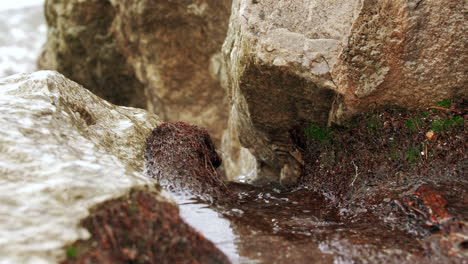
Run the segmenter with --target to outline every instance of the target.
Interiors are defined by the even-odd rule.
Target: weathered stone
[[[228,93],[231,105],[229,127],[224,136],[223,151],[232,157],[225,158],[228,177],[233,178],[239,174],[240,160],[253,155],[256,161],[254,177],[260,175],[264,181],[281,181],[288,185],[296,181],[301,161],[291,143],[290,134],[291,129],[312,122],[321,125],[341,122],[356,113],[380,105],[391,104],[409,107],[414,107],[435,102],[442,99],[467,94],[467,78],[465,72],[467,61],[466,36],[460,34],[467,25],[461,1],[380,1],[372,0],[334,1],[313,0],[279,1],[267,0],[261,1],[235,0],[233,6],[228,35],[223,48],[226,65]]]
[[[418,106],[431,104],[444,99],[461,96],[468,94],[468,79],[466,73],[466,67],[468,63],[468,53],[466,47],[468,37],[463,33],[468,25],[468,19],[463,7],[467,7],[466,1],[458,0],[443,1],[431,0],[406,0],[388,1],[364,0],[358,17],[355,21],[338,59],[331,73],[337,84],[337,91],[343,95],[336,107],[337,112],[333,113],[333,119],[340,121],[355,113],[368,109],[369,107],[390,104],[413,108]]]
[[[232,104],[228,132],[226,138],[238,138],[241,146],[237,146],[231,142],[231,146],[224,145],[223,151],[232,155],[241,148],[246,148],[257,160],[256,172],[268,181],[277,180],[282,173],[284,183],[294,183],[297,177],[300,161],[296,160],[288,132],[294,127],[309,121],[326,124],[335,96],[335,85],[329,71],[338,56],[341,42],[345,41],[353,20],[359,9],[358,1],[337,2],[308,0],[302,1],[255,1],[239,0],[234,2],[228,35],[223,48],[229,80],[228,93]],[[240,167],[234,157],[226,162],[234,162],[228,167]],[[228,177],[232,178],[236,174],[228,171]],[[287,163],[285,171],[281,172]]]
[[[44,68],[59,70],[71,78],[84,84],[99,95],[116,103],[145,107],[167,121],[185,121],[206,127],[218,143],[227,120],[227,105],[225,90],[221,87],[219,79],[223,79],[221,48],[227,29],[231,0],[198,0],[180,1],[90,0],[80,1],[76,0],[64,2],[55,0],[48,0],[46,5],[49,28],[49,40],[40,64]]]
[[[117,10],[117,15],[114,25],[114,31],[120,47],[134,69],[137,77],[147,86],[148,108],[156,113],[166,120],[173,121],[184,121],[196,124],[207,128],[211,135],[219,141],[227,119],[225,92],[222,88],[217,77],[220,73],[220,58],[219,53],[226,34],[231,0],[198,0],[170,2],[166,1],[136,1],[130,0],[122,1],[112,0]]]
[[[47,0],[45,6],[45,14],[48,27],[47,43],[38,63],[39,69],[55,70],[60,72],[69,78],[83,85],[97,95],[115,104],[144,108],[147,103],[143,84],[137,79],[131,66],[127,64],[127,60],[117,47],[117,43],[112,34],[111,30],[116,11],[109,1],[96,0],[74,1]]]
[[[143,110],[112,105],[56,72],[43,71],[27,75],[16,75],[0,80],[0,199],[2,203],[0,210],[0,263],[54,263],[65,258],[65,246],[77,240],[90,238],[88,231],[80,227],[80,221],[88,217],[91,208],[107,200],[121,197],[133,189],[150,192],[155,199],[173,204],[159,189],[155,187],[155,182],[143,174],[144,168],[143,154],[146,139],[152,128],[160,124],[158,117]]]

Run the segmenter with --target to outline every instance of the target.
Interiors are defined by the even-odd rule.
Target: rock
[[[337,121],[343,120],[353,114],[367,109],[371,106],[390,104],[406,107],[413,108],[423,105],[428,105],[449,98],[454,98],[468,94],[467,81],[465,70],[468,60],[468,54],[466,48],[467,37],[459,34],[468,26],[466,15],[460,7],[464,5],[464,1],[452,0],[442,2],[438,1],[404,0],[385,2],[373,0],[367,0],[362,2],[359,15],[353,23],[349,36],[331,73],[337,84],[337,91],[343,95],[336,107],[337,111],[333,114]]]
[[[466,37],[459,35],[467,25],[461,1],[453,0],[448,2],[403,0],[387,2],[373,0],[335,1],[308,0],[286,1],[266,1],[234,0],[228,35],[223,47],[228,79],[227,86],[231,106],[229,126],[224,136],[223,152],[231,155],[232,159],[226,159],[229,179],[239,174],[240,160],[251,155],[255,157],[255,173],[261,181],[283,181],[279,175],[288,175],[284,181],[290,184],[298,177],[290,169],[300,167],[301,160],[296,157],[297,150],[291,144],[290,131],[311,122],[321,125],[343,122],[355,114],[377,106],[391,104],[410,108],[430,104],[442,99],[467,94],[467,80],[464,68],[467,63]],[[250,155],[241,155],[246,149]]]
[[[168,121],[184,121],[207,127],[218,143],[227,120],[227,103],[225,93],[219,82],[224,78],[220,50],[226,34],[231,4],[231,0],[150,1],[131,1],[101,0],[69,1],[47,0],[46,11],[49,28],[48,44],[39,64],[43,68],[59,70],[69,77],[84,84],[99,95],[116,103],[146,108]]]
[[[76,241],[81,240],[94,245],[103,233],[113,229],[115,240],[138,244],[134,239],[145,239],[158,247],[167,247],[168,252],[172,252],[171,243],[160,245],[169,238],[160,236],[153,239],[139,233],[126,240],[116,231],[121,227],[115,222],[124,222],[129,218],[125,211],[113,210],[112,221],[103,217],[99,230],[89,228],[93,226],[87,224],[97,217],[90,212],[96,207],[98,216],[101,208],[108,208],[103,202],[117,199],[130,203],[141,203],[138,208],[150,215],[167,211],[167,217],[160,219],[162,224],[184,226],[183,221],[170,222],[170,218],[178,219],[176,206],[152,179],[144,175],[144,144],[151,129],[161,123],[158,117],[143,110],[112,105],[56,72],[44,71],[26,75],[16,75],[0,80],[0,198],[2,202],[0,209],[0,263],[54,263],[65,260],[67,249],[69,258],[74,256],[72,244]],[[186,225],[184,231],[178,231],[179,239],[199,237]],[[154,227],[153,232],[167,232]],[[113,255],[106,256],[102,259],[112,259]],[[80,224],[81,220],[85,223],[84,229]],[[210,243],[204,243],[206,248],[210,247]],[[213,253],[218,251],[211,245]],[[147,197],[141,201],[140,196]]]
[[[170,191],[199,196],[202,199],[213,202],[228,201],[233,200],[233,194],[226,186],[216,170],[221,164],[221,160],[216,151],[213,143],[209,135],[206,130],[180,122],[174,123],[164,123],[153,130],[147,141],[145,155],[146,165],[150,176],[158,180],[162,187]]]
[[[45,4],[45,14],[48,27],[47,43],[41,56],[38,61],[38,68],[48,70],[56,70],[73,80],[83,85],[97,95],[115,104],[144,108],[148,105],[143,83],[137,79],[131,66],[127,64],[127,59],[117,46],[117,42],[111,32],[116,11],[109,1],[96,0],[74,1],[47,0]]]
[[[94,238],[93,244],[88,241],[77,243],[72,247],[75,256],[69,256],[68,260],[62,263],[135,263],[206,263],[211,264],[230,263],[226,256],[210,242],[183,221],[179,215],[179,211],[173,204],[156,199],[151,193],[135,191],[117,200],[109,201],[101,205],[94,211],[93,216],[86,219],[83,224],[92,234]]]
[[[330,74],[330,69],[336,62],[340,50],[340,46],[345,40],[359,9],[358,1],[335,2],[325,1],[256,1],[238,0],[233,2],[233,8],[228,35],[223,47],[223,52],[226,61],[228,77],[228,90],[231,106],[229,126],[225,138],[238,138],[240,145],[223,146],[223,152],[232,154],[245,147],[257,160],[255,175],[261,175],[264,181],[278,181],[280,175],[292,175],[284,180],[290,184],[298,177],[291,174],[291,169],[298,167],[299,162],[294,156],[295,151],[289,135],[291,129],[306,122],[312,121],[323,125],[327,124],[332,105],[337,95],[336,86]],[[228,168],[241,166],[235,159],[231,159]],[[228,177],[232,178],[236,174],[228,172]],[[286,171],[281,172],[287,163]]]

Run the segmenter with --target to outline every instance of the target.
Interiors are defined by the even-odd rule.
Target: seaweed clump
[[[92,234],[91,239],[84,241],[78,241],[66,249],[67,258],[62,264],[83,263],[189,263],[230,263],[227,257],[212,243],[184,222],[179,215],[178,208],[174,205],[156,198],[158,194],[141,190],[135,190],[126,196],[119,199],[108,201],[95,208],[90,216],[81,223]]]
[[[198,127],[181,122],[175,122],[171,123],[164,123],[153,130],[146,143],[145,159],[148,172],[150,176],[158,180],[161,186],[165,189],[174,192],[189,194],[210,202],[228,201],[233,199],[232,193],[222,180],[216,169],[220,166],[222,161],[216,152],[215,147],[209,135],[206,130]]]

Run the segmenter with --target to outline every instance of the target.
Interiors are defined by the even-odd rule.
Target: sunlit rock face
[[[70,1],[46,0],[46,15],[49,28],[48,41],[44,52],[39,62],[40,68],[57,70],[73,80],[83,84],[96,94],[114,103],[130,106],[144,107],[157,114],[166,121],[185,121],[207,128],[216,141],[220,141],[222,131],[225,127],[228,115],[225,91],[219,83],[223,78],[221,47],[226,35],[232,0],[149,1],[131,0],[76,0]]]
[[[463,12],[463,1],[411,1],[407,0],[391,1],[364,0],[342,1],[304,0],[287,1],[269,0],[257,1],[245,0],[234,0],[228,34],[223,47],[223,53],[226,64],[228,97],[230,101],[230,120],[222,142],[228,177],[233,178],[241,174],[249,174],[251,178],[263,181],[280,181],[287,185],[296,183],[302,161],[290,139],[290,130],[309,122],[325,125],[335,122],[339,123],[356,113],[381,105],[391,104],[409,107],[415,107],[467,93],[465,68],[467,63],[466,37],[460,34],[468,23]],[[245,172],[240,164],[246,161],[255,165]]]
[[[158,117],[143,110],[113,105],[101,99],[74,82],[55,72],[44,71],[26,75],[15,75],[0,80],[0,199],[3,203],[0,207],[0,263],[53,263],[65,258],[65,246],[79,239],[87,240],[90,236],[88,231],[80,227],[80,222],[88,216],[91,208],[104,201],[126,195],[130,189],[152,190],[158,200],[165,200],[164,196],[154,187],[155,182],[144,175],[144,166],[143,155],[146,139],[152,129],[160,123]]]

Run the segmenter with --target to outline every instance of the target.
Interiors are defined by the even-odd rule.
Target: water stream
[[[337,211],[333,208],[321,197],[306,189],[299,189],[287,192],[272,188],[256,188],[251,186],[239,184],[231,184],[230,188],[235,190],[239,196],[240,204],[229,206],[211,206],[195,199],[180,196],[175,197],[180,207],[182,218],[209,239],[230,258],[233,263],[352,263],[356,260],[363,260],[374,259],[378,261],[390,260],[395,261],[413,251],[419,251],[418,245],[404,233],[385,229],[379,220],[370,216],[355,222],[342,220]]]

